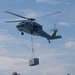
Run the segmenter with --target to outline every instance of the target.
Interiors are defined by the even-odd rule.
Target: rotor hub
[[[35,21],[35,18],[30,18],[27,20],[34,21]]]

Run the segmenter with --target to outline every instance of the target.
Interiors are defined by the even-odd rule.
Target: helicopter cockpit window
[[[25,23],[25,21],[21,22],[24,23]]]
[[[24,28],[25,22],[25,21],[21,21],[23,22],[21,23]]]
[[[28,22],[26,22],[26,25],[28,25]]]

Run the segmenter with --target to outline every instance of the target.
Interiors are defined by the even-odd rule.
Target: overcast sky
[[[75,0],[0,0],[0,75],[10,75],[15,71],[20,74],[23,75],[67,75],[69,72],[71,75],[75,75]],[[3,11],[9,11],[22,15],[22,16],[36,18],[36,22],[37,22],[43,26],[43,30],[47,32],[48,34],[52,35],[51,29],[54,27],[54,24],[58,25],[56,27],[58,30],[58,35],[62,35],[62,39],[56,40],[52,40],[51,43],[48,43],[48,40],[44,38],[36,36],[33,37],[34,41],[34,48],[36,56],[40,59],[39,65],[38,65],[34,67],[30,67],[29,65],[29,61],[31,54],[31,36],[28,34],[26,32],[24,36],[21,35],[21,32],[18,31],[16,27],[17,24],[18,26],[18,23],[5,23],[5,21],[10,20],[19,20],[23,19],[6,13]],[[61,13],[59,14],[52,15],[47,17],[39,18],[37,18],[57,11],[61,11]]]

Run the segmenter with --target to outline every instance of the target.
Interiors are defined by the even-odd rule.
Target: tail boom
[[[61,37],[63,36],[59,35],[54,37],[52,36],[50,39],[50,40],[59,39],[63,38]]]

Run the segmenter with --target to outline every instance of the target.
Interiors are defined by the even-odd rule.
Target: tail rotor
[[[56,24],[54,24],[54,28],[50,30],[52,31],[50,32],[57,31],[59,30],[56,28]]]

